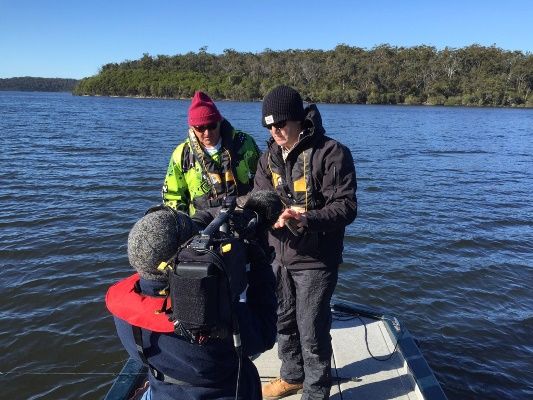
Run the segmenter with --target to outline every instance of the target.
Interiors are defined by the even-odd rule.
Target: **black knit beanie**
[[[284,85],[273,88],[264,98],[262,106],[262,125],[265,126],[286,120],[293,121],[304,121],[305,116],[302,98],[298,92],[294,89]]]
[[[135,223],[128,236],[128,256],[130,264],[139,274],[143,279],[163,281],[166,280],[166,275],[157,269],[161,262],[169,260],[176,252],[180,244],[184,242],[194,234],[194,224],[188,215],[183,213],[174,211],[168,208],[163,208],[147,214]]]

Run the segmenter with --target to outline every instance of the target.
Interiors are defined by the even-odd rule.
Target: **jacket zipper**
[[[291,171],[289,157],[291,157],[290,153],[284,161],[285,181],[289,189],[289,193],[291,205],[290,203],[289,207],[292,206],[293,199],[292,195],[292,191],[290,189],[293,185]],[[288,240],[288,235],[292,234],[288,230],[286,227],[284,234],[285,240],[281,241],[281,248],[280,246],[281,254],[280,259],[281,263],[285,266],[285,262],[284,257],[285,256],[286,244]]]

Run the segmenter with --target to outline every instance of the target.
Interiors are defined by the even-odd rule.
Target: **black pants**
[[[331,321],[330,301],[337,282],[338,268],[324,269],[289,270],[283,266],[273,265],[277,280],[278,310],[277,330],[278,334],[278,355],[282,362],[280,374],[281,378],[290,383],[304,383],[304,391],[302,400],[318,400],[329,399],[331,383],[331,360],[332,352],[330,331]]]

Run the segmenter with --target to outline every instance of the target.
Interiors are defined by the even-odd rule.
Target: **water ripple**
[[[420,342],[422,351],[450,398],[515,399],[533,397],[532,363],[533,300],[529,291],[533,277],[533,167],[533,144],[529,135],[533,130],[533,110],[319,105],[329,135],[342,141],[353,151],[358,177],[358,219],[347,230],[344,258],[334,299],[376,307],[397,315]],[[2,332],[0,346],[14,351],[0,355],[1,374],[10,384],[2,386],[4,398],[94,399],[103,397],[126,357],[103,301],[108,286],[133,272],[127,261],[126,243],[128,231],[147,208],[159,202],[162,182],[173,147],[185,136],[188,101],[93,98],[56,94],[0,92],[2,147],[0,155],[0,283]],[[237,127],[251,133],[263,150],[267,133],[257,122],[261,103],[220,103],[221,112]]]

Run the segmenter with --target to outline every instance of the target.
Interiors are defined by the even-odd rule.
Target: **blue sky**
[[[206,45],[208,52],[217,54],[229,48],[239,51],[260,52],[267,48],[275,50],[296,49],[333,49],[339,42],[368,49],[383,43],[399,46],[431,45],[441,49],[445,47],[463,47],[474,43],[533,53],[533,0],[448,0],[430,1],[388,0],[346,1],[338,0],[308,1],[274,0],[223,1],[135,0],[124,1],[106,0],[0,0],[0,78],[27,76],[78,78],[94,75],[106,63],[137,59],[144,53],[172,55],[195,51]]]

